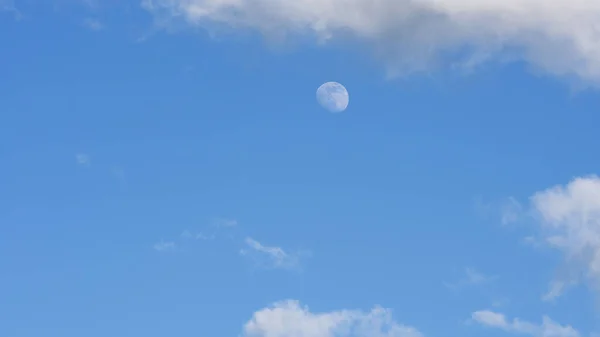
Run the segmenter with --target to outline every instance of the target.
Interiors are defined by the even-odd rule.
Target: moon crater
[[[345,87],[341,84],[337,82],[326,82],[320,86],[317,90],[316,95],[318,103],[324,108],[329,111],[333,113],[339,113],[345,111],[349,103],[349,96],[348,92]]]

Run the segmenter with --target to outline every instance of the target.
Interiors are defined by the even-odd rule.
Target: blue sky
[[[597,126],[600,41],[595,23],[600,7],[591,0],[545,3],[537,0],[490,1],[474,4],[464,0],[394,2],[379,0],[373,8],[364,0],[274,2],[267,0],[26,1],[0,1],[0,307],[0,337],[74,336],[414,337],[479,336],[585,337],[599,333],[597,297],[600,286],[600,189]],[[318,105],[314,91],[326,81],[342,82],[351,94],[347,111],[331,114]]]

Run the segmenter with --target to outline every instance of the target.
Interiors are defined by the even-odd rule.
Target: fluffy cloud
[[[548,245],[563,252],[566,260],[567,271],[552,283],[550,290],[545,299],[551,299],[560,295],[567,286],[585,280],[589,281],[594,288],[600,289],[600,179],[596,176],[576,178],[564,186],[556,186],[534,194],[530,199],[532,208],[542,230],[542,240]]]
[[[503,314],[485,310],[472,313],[472,320],[482,325],[495,328],[501,329],[508,332],[528,335],[535,337],[578,337],[580,336],[579,332],[570,326],[563,326],[544,316],[541,324],[536,324],[516,319],[509,321]]]
[[[362,337],[421,337],[422,335],[417,329],[397,323],[393,319],[390,311],[384,308],[376,307],[369,312],[344,310],[322,313],[311,313],[307,307],[302,307],[299,302],[290,300],[276,303],[270,307],[255,312],[251,320],[244,325],[244,337],[339,337],[343,336]]]
[[[269,0],[143,0],[143,7],[164,20],[181,20],[191,25],[209,28],[247,29],[259,32],[270,38],[280,39],[290,36],[311,36],[321,42],[348,37],[366,44],[389,65],[390,71],[397,75],[430,70],[438,66],[473,66],[491,60],[523,60],[536,68],[553,75],[578,79],[595,85],[600,83],[600,2],[596,0],[409,0],[299,0],[291,1]]]

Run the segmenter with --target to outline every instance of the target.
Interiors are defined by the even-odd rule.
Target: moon
[[[337,82],[326,82],[320,86],[317,90],[316,95],[317,100],[320,105],[327,110],[333,113],[339,113],[345,111],[349,103],[349,94],[345,87],[341,84]]]

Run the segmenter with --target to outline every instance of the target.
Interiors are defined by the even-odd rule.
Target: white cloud
[[[81,153],[76,155],[76,161],[78,165],[82,166],[87,167],[91,166],[91,158],[90,156],[86,154]]]
[[[421,337],[422,335],[417,329],[397,323],[389,310],[379,307],[374,308],[368,312],[353,310],[344,310],[320,313],[310,312],[309,308],[301,306],[299,302],[290,300],[276,303],[270,307],[255,312],[251,320],[244,325],[243,337],[340,337],[344,336],[361,337]]]
[[[600,2],[596,0],[403,0],[298,0],[292,1],[270,0],[142,0],[143,7],[160,18],[160,22],[179,19],[191,25],[214,29],[221,28],[255,30],[272,39],[280,39],[296,35],[310,35],[320,42],[348,37],[371,47],[374,53],[386,61],[390,71],[398,75],[422,71],[427,72],[439,65],[471,67],[490,60],[522,60],[549,74],[579,79],[595,85],[600,84]]]
[[[508,324],[504,315],[490,311],[477,311],[472,314],[472,319],[478,323],[492,327],[506,327]]]
[[[535,337],[578,337],[580,336],[579,332],[569,325],[564,326],[555,322],[548,317],[544,316],[541,324],[537,324],[517,319],[510,321],[503,314],[485,310],[472,313],[471,319],[479,324],[495,328],[501,329],[508,332],[527,335]]]
[[[171,241],[165,242],[166,241],[162,241],[160,242],[155,244],[153,247],[156,251],[163,252],[172,251],[176,249],[176,245],[175,243]]]
[[[257,241],[249,237],[244,240],[247,248],[240,251],[240,254],[251,258],[258,264],[264,267],[268,268],[287,269],[291,270],[300,268],[300,254],[290,253],[285,251],[280,247],[264,245]]]
[[[536,193],[530,198],[532,209],[541,228],[543,243],[564,253],[565,259],[565,266],[556,280],[552,282],[549,292],[545,295],[544,299],[553,299],[560,295],[569,286],[587,279],[594,288],[600,289],[600,179],[596,176],[575,178],[565,186],[556,186]]]

